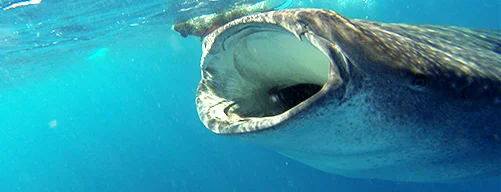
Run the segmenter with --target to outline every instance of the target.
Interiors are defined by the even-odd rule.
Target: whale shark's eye
[[[412,83],[412,88],[416,89],[420,89],[426,86],[428,82],[427,83],[427,79],[426,76],[422,75],[416,75],[413,80]]]

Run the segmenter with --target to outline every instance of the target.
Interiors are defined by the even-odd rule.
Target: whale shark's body
[[[349,177],[418,182],[445,182],[499,176],[501,171],[501,32],[450,27],[421,25],[387,24],[361,20],[350,20],[329,10],[297,9],[264,13],[245,17],[231,22],[215,31],[205,38],[203,46],[202,69],[202,79],[199,85],[196,102],[200,118],[208,129],[216,133],[240,139],[273,149],[284,155],[324,171]]]

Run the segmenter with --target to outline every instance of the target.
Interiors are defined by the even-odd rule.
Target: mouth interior
[[[224,67],[225,75],[218,76],[219,80],[217,84],[223,88],[217,94],[226,100],[230,100],[232,104],[224,107],[224,111],[228,117],[236,115],[240,117],[266,117],[278,115],[297,106],[320,91],[329,78],[330,59],[308,41],[301,41],[290,33],[282,31],[271,30],[233,35],[231,39],[224,43],[225,51],[218,61],[218,66]]]

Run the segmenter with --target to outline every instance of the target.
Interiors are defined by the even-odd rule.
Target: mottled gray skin
[[[210,99],[222,85],[211,84],[207,74],[212,72],[202,70],[202,77],[197,95],[197,105],[200,117],[209,130],[219,134],[248,141],[277,151],[289,157],[324,171],[349,177],[418,182],[446,182],[500,176],[501,168],[501,68],[501,34],[497,31],[489,31],[425,25],[386,24],[361,20],[351,20],[327,10],[298,9],[273,12],[250,16],[229,23],[208,36],[204,44],[205,48],[202,69],[218,63],[203,63],[211,53],[221,51],[218,45],[227,37],[236,33],[231,29],[249,25],[265,28],[277,26],[331,53],[332,67],[341,77],[342,85],[329,86],[330,82],[316,96],[277,119],[263,118],[221,118],[211,109],[218,106]],[[339,65],[333,49],[337,46],[349,61],[345,66]]]

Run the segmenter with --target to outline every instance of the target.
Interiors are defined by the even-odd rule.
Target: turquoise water
[[[501,180],[497,178],[460,183],[440,184],[420,184],[344,178],[319,171],[268,150],[218,136],[205,129],[197,116],[194,102],[199,73],[201,42],[196,37],[183,38],[171,29],[172,23],[179,19],[210,11],[212,7],[221,6],[228,1],[199,6],[200,12],[177,12],[200,4],[168,1],[89,1],[45,0],[39,4],[0,11],[0,191],[240,191],[501,191]],[[310,1],[294,1],[290,7],[306,7],[329,8],[353,18],[364,18],[386,22],[425,23],[501,30],[500,0],[432,0],[416,1],[394,0],[314,0]],[[14,3],[0,0],[0,6],[6,7]]]

